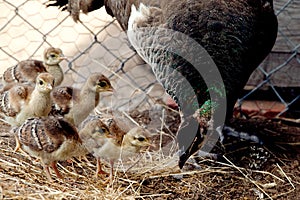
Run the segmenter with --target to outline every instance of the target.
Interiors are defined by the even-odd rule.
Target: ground
[[[153,138],[156,142],[160,141],[160,145],[128,161],[116,163],[116,173],[111,183],[107,177],[95,176],[95,160],[91,155],[87,155],[87,160],[77,158],[59,163],[59,168],[64,177],[63,181],[57,178],[52,171],[54,181],[52,183],[48,181],[38,160],[20,152],[13,152],[15,142],[12,136],[8,133],[9,128],[1,122],[0,129],[0,199],[272,199],[297,199],[300,195],[300,152],[299,148],[300,136],[300,128],[298,122],[285,119],[269,119],[257,116],[246,119],[240,117],[232,120],[232,126],[238,130],[256,134],[265,141],[262,146],[234,138],[225,140],[223,145],[216,146],[214,152],[223,152],[221,159],[217,160],[196,157],[188,163],[184,169],[180,170],[177,166],[178,157],[171,152],[172,145],[166,153],[164,146],[174,138],[171,132],[176,131],[179,123],[178,113],[167,109],[164,118],[165,126],[161,129],[167,134]],[[148,124],[149,120],[149,111],[135,111],[129,114],[139,123]],[[109,172],[109,164],[104,169]],[[261,160],[261,156],[265,156],[266,160]],[[258,165],[251,165],[254,161]],[[262,154],[255,156],[257,152]]]

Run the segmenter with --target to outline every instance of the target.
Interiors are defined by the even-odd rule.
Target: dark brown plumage
[[[179,145],[183,152],[180,158],[179,166],[182,167],[188,158],[201,147],[205,135],[208,131],[208,123],[211,119],[213,114],[226,111],[226,118],[225,125],[232,117],[233,107],[249,77],[271,50],[277,37],[277,20],[273,8],[273,0],[197,0],[193,1],[183,0],[157,1],[135,0],[130,1],[122,0],[87,1],[83,0],[50,0],[50,5],[63,7],[67,6],[74,20],[79,19],[79,11],[87,12],[105,6],[107,13],[116,18],[124,30],[130,29],[130,41],[137,41],[134,45],[139,55],[152,66],[153,72],[169,94],[178,102],[183,114],[184,123],[188,125],[180,129],[178,136]],[[166,50],[171,43],[182,42],[178,48],[183,52],[189,52],[192,48],[187,41],[173,41],[177,38],[174,30],[183,33],[198,42],[210,55],[217,67],[225,85],[217,81],[213,87],[207,88],[206,83],[196,67],[180,57]],[[193,115],[199,107],[209,102],[211,94],[216,94],[220,99],[224,99],[223,88],[226,92],[226,106],[222,104],[214,108],[214,112],[210,111],[201,116],[198,121],[206,121],[206,125],[200,127]],[[208,62],[212,62],[202,58],[200,54],[191,58],[204,66]],[[170,69],[175,69],[189,84],[185,84],[182,80],[176,80]],[[222,120],[214,118],[214,127],[224,126]],[[131,27],[128,27],[132,8],[137,12],[131,18]],[[166,33],[158,28],[170,29],[174,31]],[[207,76],[214,81],[213,73],[208,73]],[[187,92],[190,85],[193,89],[193,94]],[[165,48],[156,49],[162,42]],[[192,127],[198,127],[195,135]],[[139,29],[139,28],[152,27],[149,29]],[[145,6],[141,7],[141,1]],[[178,82],[183,84],[176,84]]]
[[[59,64],[66,57],[64,57],[61,49],[57,48],[50,47],[46,49],[45,50],[43,56],[43,61],[35,60],[25,60],[20,62],[15,66],[9,68],[4,72],[3,77],[3,83],[6,84],[14,82],[20,83],[24,83],[28,82],[31,83],[35,83],[36,78],[38,74],[45,72],[47,72],[51,74],[55,77],[55,86],[59,85],[62,82],[63,78],[63,72]]]

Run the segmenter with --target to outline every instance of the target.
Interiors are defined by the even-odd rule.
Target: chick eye
[[[101,132],[104,133],[108,132],[109,131],[105,128],[101,128]]]
[[[145,138],[143,137],[138,137],[137,140],[141,142],[145,141]]]
[[[101,81],[98,85],[101,87],[103,87],[107,86],[107,82],[105,81]]]
[[[50,54],[51,59],[52,58],[55,58],[57,56],[54,54]]]
[[[109,132],[107,131],[109,130],[105,127],[98,127],[100,128],[96,128],[96,132],[100,132],[101,134]]]
[[[39,85],[43,85],[44,83],[41,79],[39,82]]]

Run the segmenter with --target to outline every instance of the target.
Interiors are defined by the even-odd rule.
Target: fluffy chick
[[[5,90],[0,91],[0,113],[10,125],[17,126],[23,123],[27,118],[34,117],[46,116],[50,113],[52,103],[51,99],[50,94],[54,86],[54,78],[51,74],[47,73],[42,73],[37,76],[35,88],[27,84],[23,84],[11,85],[11,87],[6,86]]]
[[[74,156],[86,155],[87,151],[83,145],[76,128],[71,124],[62,118],[53,117],[52,115],[48,117],[34,118],[27,119],[20,127],[14,129],[13,131],[15,135],[17,143],[17,148],[21,147],[25,151],[29,153],[30,155],[40,159],[41,161],[47,177],[49,181],[52,181],[49,168],[51,166],[56,174],[58,178],[63,178],[59,172],[56,165],[58,161],[66,160]]]
[[[107,125],[102,122],[100,117],[96,116],[89,116],[87,119],[82,122],[80,130],[79,135],[82,140],[84,145],[90,153],[94,154],[97,149],[100,149],[108,140],[108,138],[115,138],[115,136],[111,134],[111,133]],[[97,158],[97,167],[96,176],[99,172],[99,174],[105,174],[101,167],[100,158]]]
[[[142,149],[146,147],[151,146],[149,134],[143,129],[140,127],[134,127],[122,137],[113,138],[109,138],[105,144],[100,148],[99,149],[95,149],[94,154],[98,161],[97,164],[101,165],[100,164],[100,158],[108,159],[110,163],[111,166],[110,171],[110,179],[112,179],[113,175],[114,162],[119,159],[127,158],[141,152]],[[114,133],[110,127],[110,132],[111,130],[112,134],[117,136],[118,134],[120,137],[120,133]],[[102,167],[98,167],[99,170]],[[98,171],[99,174],[102,171]],[[122,141],[119,140],[121,139]]]
[[[4,72],[3,77],[3,81],[4,85],[14,82],[15,83],[24,83],[28,82],[31,83],[35,83],[36,79],[36,78],[40,73],[47,72],[51,74],[55,77],[55,81],[54,85],[56,86],[60,85],[63,80],[64,75],[62,70],[59,64],[61,61],[65,59],[61,49],[57,48],[50,47],[44,50],[43,61],[35,60],[25,60],[20,62],[15,66],[9,68]]]
[[[108,78],[103,75],[99,73],[97,73],[90,76],[85,83],[81,90],[70,87],[61,87],[55,88],[52,93],[52,97],[54,104],[53,103],[51,114],[54,115],[59,115],[63,116],[70,122],[77,126],[85,119],[94,108],[98,105],[100,96],[99,93],[102,92],[112,92],[113,88]]]

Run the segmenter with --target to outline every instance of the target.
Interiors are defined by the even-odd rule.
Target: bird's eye
[[[39,85],[43,85],[44,83],[41,79],[39,82]]]
[[[145,141],[145,138],[143,137],[138,137],[137,140],[141,142]]]
[[[101,81],[98,85],[101,87],[106,87],[107,86],[107,82],[105,81]]]
[[[98,129],[97,127],[97,132],[99,132],[103,134],[103,133],[107,133],[108,131],[109,130],[105,127],[101,127]]]
[[[107,129],[102,127],[101,130],[102,133],[105,133],[109,131]]]
[[[50,54],[51,59],[52,58],[55,58],[57,56],[54,54]]]

